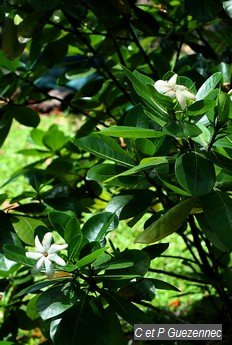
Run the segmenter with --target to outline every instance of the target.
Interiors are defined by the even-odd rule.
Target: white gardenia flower
[[[60,266],[65,266],[66,264],[64,260],[61,257],[57,255],[57,251],[58,252],[67,248],[69,246],[66,244],[61,244],[63,245],[55,244],[51,244],[52,238],[52,234],[51,232],[47,232],[44,236],[43,240],[42,241],[42,245],[37,235],[35,238],[35,244],[36,252],[26,252],[26,257],[38,261],[35,265],[32,270],[32,274],[36,274],[38,273],[44,268],[47,275],[50,278],[54,276],[54,267],[52,262],[53,262]]]
[[[170,97],[172,98],[176,98],[180,105],[182,110],[186,109],[186,99],[196,100],[195,99],[195,95],[190,92],[187,87],[183,85],[178,85],[177,82],[176,84],[178,75],[174,74],[168,81],[160,80],[156,81],[154,85],[155,89],[160,93]]]

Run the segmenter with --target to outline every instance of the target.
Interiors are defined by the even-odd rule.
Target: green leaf
[[[163,132],[170,135],[174,137],[185,138],[190,138],[199,136],[201,133],[201,131],[199,127],[192,123],[190,123],[178,121],[170,120],[163,128]]]
[[[37,301],[39,297],[39,295],[38,295],[34,296],[34,297],[30,299],[29,303],[27,304],[26,313],[29,318],[33,320],[37,320],[35,319],[39,318],[39,314],[37,309],[36,306]]]
[[[48,43],[44,49],[40,57],[39,56],[39,61],[43,63],[46,66],[50,68],[62,62],[67,54],[68,50],[68,46],[66,38],[66,36],[52,42]]]
[[[170,290],[179,292],[180,290],[174,286],[168,283],[158,279],[150,278],[149,279],[154,285],[156,289],[166,290]]]
[[[132,138],[152,138],[165,136],[164,135],[162,131],[158,131],[151,129],[142,128],[125,126],[114,126],[104,129],[99,132],[97,132],[97,134],[115,137]]]
[[[9,260],[3,255],[0,252],[0,276],[2,277],[6,277],[12,274],[15,269],[17,269],[18,265],[13,261]]]
[[[107,345],[126,345],[126,342],[121,325],[119,320],[117,316],[111,307],[108,307],[105,311],[105,317],[107,321],[108,327],[109,332],[108,335]],[[106,335],[107,337],[107,332]]]
[[[223,126],[228,120],[232,113],[232,101],[230,98],[229,94],[222,92],[219,94],[218,101],[218,121],[221,126]]]
[[[69,137],[68,137],[61,131],[60,131],[56,125],[52,125],[43,137],[43,144],[52,151],[54,152],[58,151],[69,141]]]
[[[34,110],[28,107],[18,106],[9,106],[8,109],[9,112],[12,112],[12,114],[17,121],[21,124],[30,127],[37,127],[40,121],[40,118],[37,112]]]
[[[30,259],[25,256],[25,250],[17,246],[9,244],[5,245],[4,245],[3,249],[4,253],[7,259],[17,262],[26,266],[28,266],[33,267],[35,264],[35,260]]]
[[[38,299],[36,305],[38,311],[42,319],[45,320],[49,319],[61,314],[66,310],[72,307],[73,303],[73,301],[67,297],[67,290],[65,290],[63,286],[56,286],[50,288],[41,294]]]
[[[110,274],[113,275],[119,275],[124,276],[128,275],[133,276],[131,275],[138,276],[136,275],[143,276],[147,273],[150,265],[150,258],[148,254],[146,252],[133,249],[129,250],[127,249],[118,254],[107,263],[110,264],[115,264],[130,263],[134,264],[126,268],[110,269]],[[106,271],[106,276],[107,274],[107,269]]]
[[[106,136],[104,136],[92,134],[92,135],[87,136],[79,139],[74,140],[74,144],[79,147],[102,158],[111,160],[117,162],[117,163],[127,167],[129,166],[130,167],[134,165],[134,161],[133,160],[128,153],[121,148],[113,139]]]
[[[85,237],[91,242],[96,241],[100,241],[104,238],[107,233],[111,231],[116,229],[118,226],[118,220],[117,216],[113,213],[109,211],[110,212],[102,212],[95,215],[88,219],[84,225],[82,229],[82,232]]]
[[[131,302],[115,293],[116,292],[104,290],[102,293],[112,309],[120,316],[131,325],[143,323],[150,323],[149,317]]]
[[[39,128],[35,128],[30,131],[30,136],[34,143],[39,146],[44,146],[43,142],[43,138],[46,132]]]
[[[64,212],[58,211],[53,211],[48,214],[48,218],[54,229],[55,230],[63,237],[64,237],[65,231],[65,229],[68,223],[72,218],[73,217]]]
[[[7,73],[0,77],[0,96],[11,96],[12,93],[14,93],[17,87],[17,83],[18,83],[17,79],[13,73]],[[2,109],[7,115],[6,121],[7,119],[9,122],[9,119],[8,119],[10,115],[7,110],[8,110],[9,105],[5,105]],[[1,125],[2,127],[2,118],[0,123]]]
[[[150,243],[158,241],[168,236],[179,229],[185,221],[189,214],[195,203],[194,199],[188,199],[183,201],[167,211],[167,212],[156,221],[147,228],[146,227],[145,231],[136,238],[135,242],[144,243]]]
[[[149,255],[150,259],[151,260],[155,259],[155,258],[160,256],[164,251],[168,249],[169,245],[169,243],[157,243],[159,244],[155,244],[144,248],[141,250],[145,252]]]
[[[120,295],[124,297],[127,297],[136,302],[137,301],[143,300],[148,301],[152,301],[155,297],[156,293],[155,291],[155,287],[151,279],[146,279],[148,278],[139,279],[139,278],[135,281],[133,281],[128,284],[120,289]]]
[[[105,247],[103,248],[98,249],[91,253],[87,255],[77,262],[77,264],[73,267],[72,267],[71,271],[75,270],[75,269],[84,267],[89,265],[96,260],[99,256],[100,255],[108,248]]]
[[[152,156],[153,156],[156,150],[157,145],[150,140],[148,139],[136,139],[135,143],[136,147],[139,151],[145,155]],[[155,141],[159,143],[159,140]]]
[[[106,335],[107,325],[105,319],[102,314],[98,310],[98,308],[94,308],[93,303],[91,305],[87,295],[83,295],[81,299],[76,305],[65,312],[62,316],[62,318],[58,325],[56,332],[54,336],[54,344],[71,345],[92,345],[90,344],[99,345],[109,345]]]
[[[156,94],[156,90],[153,86],[153,90],[156,95],[156,97],[153,96],[147,86],[149,83],[146,85],[140,81],[137,77],[138,77],[138,74],[134,75],[128,70],[124,67],[122,67],[124,72],[129,80],[131,81],[136,92],[139,96],[153,108],[159,113],[166,117],[167,113],[165,107],[159,100],[162,95],[160,97],[160,93],[158,96],[158,92]]]
[[[25,243],[29,245],[34,246],[34,230],[37,226],[42,225],[44,225],[45,224],[41,221],[40,220],[27,217],[19,216],[15,217],[15,215],[12,220],[14,229],[21,240]]]
[[[210,232],[216,235],[216,236],[231,253],[232,249],[232,199],[228,194],[221,192],[214,191],[209,194],[205,195],[200,198],[200,202],[203,210],[206,221],[209,227]],[[220,249],[220,247],[216,240],[214,245]]]
[[[77,218],[76,219],[75,217],[70,219],[65,227],[64,232],[64,239],[65,241],[68,245],[68,254],[69,260],[71,260],[77,257],[82,247],[87,240],[83,242],[83,236],[81,233],[80,224]]]
[[[23,150],[19,150],[17,153],[21,154],[25,156],[34,156],[32,157],[37,156],[46,158],[51,157],[54,155],[49,151],[42,150],[36,149],[21,149]]]
[[[206,98],[210,93],[216,86],[219,82],[221,80],[222,76],[221,72],[217,72],[215,73],[205,81],[198,91],[196,95],[196,100],[198,101]]]
[[[132,168],[121,173],[106,180],[105,182],[108,182],[112,180],[121,176],[126,176],[134,174],[144,170],[150,169],[160,164],[163,164],[168,163],[174,160],[174,158],[165,157],[159,156],[161,157],[156,157],[146,158],[141,161],[139,165]]]
[[[13,297],[15,298],[20,297],[24,295],[26,295],[30,293],[35,293],[41,290],[42,289],[52,285],[61,284],[63,284],[71,280],[68,278],[60,278],[58,279],[54,279],[50,280],[40,281],[22,290]]]
[[[28,0],[28,2],[32,7],[34,9],[39,12],[49,11],[53,9],[58,5],[59,5],[60,1],[61,0],[40,0],[39,4],[37,0]]]
[[[87,177],[87,179],[92,180],[98,181],[99,182],[103,182],[108,179],[115,175],[117,175],[125,171],[125,168],[117,165],[116,164],[102,163],[103,164],[96,165],[88,170]]]
[[[26,45],[19,43],[17,35],[17,26],[15,25],[13,20],[8,17],[8,18],[5,19],[4,24],[4,28],[2,31],[2,33],[1,48],[4,54],[8,59],[13,60],[17,58],[17,57],[21,55]]]
[[[195,102],[189,106],[187,110],[186,115],[190,117],[193,116],[197,116],[205,114],[209,111],[214,109],[214,108],[216,104],[214,100],[210,100],[206,99],[207,100],[200,100]]]
[[[152,191],[148,190],[136,190],[131,194],[124,194],[115,196],[111,199],[106,208],[106,211],[114,213],[118,216],[120,220],[123,219],[127,219],[135,216],[145,211],[150,205],[151,204],[154,197],[154,193]]]
[[[193,196],[198,196],[203,195],[209,193],[213,189],[216,179],[215,171],[213,163],[209,161],[209,160],[194,152],[190,152],[188,153],[182,154],[176,159],[175,168],[175,173],[178,181],[183,188]]]
[[[69,261],[73,260],[77,260],[82,249],[88,242],[87,238],[84,236],[80,234],[78,234],[74,236],[71,242],[68,247],[68,251]]]

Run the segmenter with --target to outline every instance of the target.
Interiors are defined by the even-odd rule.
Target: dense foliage
[[[231,342],[231,277],[230,254],[232,250],[232,124],[231,76],[232,36],[231,29],[232,1],[209,0],[181,1],[164,1],[102,0],[98,1],[26,0],[1,2],[0,9],[1,37],[0,65],[0,145],[6,140],[13,120],[33,128],[30,133],[32,146],[19,152],[24,155],[34,157],[34,162],[15,172],[2,186],[0,220],[0,290],[4,309],[0,334],[4,344],[19,343],[19,329],[33,329],[39,326],[44,336],[44,344],[112,345],[127,344],[128,340],[123,333],[123,322],[134,323],[176,322],[175,315],[167,314],[163,321],[151,301],[155,301],[156,289],[178,291],[177,287],[171,285],[159,278],[160,269],[155,267],[155,261],[168,247],[168,236],[176,231],[184,241],[191,259],[179,254],[178,258],[188,270],[182,277],[172,272],[173,277],[187,280],[202,287],[216,311],[203,320],[195,318],[192,322],[222,322],[225,340]],[[54,107],[74,115],[80,125],[72,136],[68,136],[54,123],[47,132],[39,128],[40,112]],[[124,219],[131,228],[145,216],[144,229],[134,241],[144,244],[143,249],[122,249],[115,247],[112,233]],[[28,189],[19,195],[8,196],[3,189],[22,174],[28,180]],[[109,200],[103,199],[106,192]]]

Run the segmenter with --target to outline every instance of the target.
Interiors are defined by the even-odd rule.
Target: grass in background
[[[10,178],[13,173],[23,167],[37,160],[39,158],[33,157],[25,156],[16,152],[20,151],[18,150],[34,147],[34,145],[30,139],[30,134],[31,128],[21,125],[18,122],[14,121],[11,128],[10,132],[0,151],[0,186],[6,181]],[[50,115],[48,116],[41,116],[41,120],[39,126],[39,128],[46,130],[54,123],[61,126],[61,129],[66,133],[70,133],[70,126],[68,121],[64,116],[54,115]],[[4,187],[5,188],[0,189],[0,193],[7,193],[9,198],[21,194],[25,189],[30,190],[30,187],[27,182],[25,178],[22,176],[17,178],[12,182]]]

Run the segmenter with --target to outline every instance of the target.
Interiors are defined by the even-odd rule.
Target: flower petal
[[[42,269],[44,265],[45,258],[43,255],[37,262],[33,268],[31,272],[32,274],[36,274],[40,272]]]
[[[165,93],[165,96],[167,96],[171,98],[175,98],[176,96],[176,92],[171,89],[169,89],[169,91]]]
[[[52,254],[65,249],[69,246],[66,244],[61,245],[57,244],[52,244],[48,251],[48,254]]]
[[[167,81],[159,80],[155,82],[154,86],[157,91],[162,94],[168,91],[169,89],[170,91],[170,86],[169,86]]]
[[[175,74],[169,79],[168,83],[171,87],[175,87],[176,85],[178,75],[176,74]]]
[[[175,90],[178,90],[183,91],[188,90],[186,86],[177,84],[175,88],[177,89]]]
[[[51,245],[52,238],[52,234],[51,232],[47,232],[44,236],[42,243],[44,250],[44,252],[48,252],[49,249]]]
[[[46,273],[49,278],[52,278],[54,275],[54,267],[52,263],[49,259],[45,257],[44,263],[45,261],[45,267]]]
[[[183,95],[186,96],[184,97],[192,100],[196,100],[194,99],[196,98],[194,94],[193,94],[189,91],[188,90],[184,90],[183,93]]]
[[[36,252],[43,253],[44,253],[44,249],[40,241],[38,236],[35,237],[35,242]]]
[[[26,252],[25,254],[27,258],[29,258],[35,260],[39,260],[43,255],[42,253],[34,252]]]
[[[186,107],[186,99],[183,93],[184,92],[178,91],[176,93],[176,97],[178,102],[180,105],[182,110],[184,110]]]
[[[54,253],[55,254],[50,254],[48,255],[48,259],[54,262],[60,266],[65,266],[66,264],[65,262],[61,257]]]

